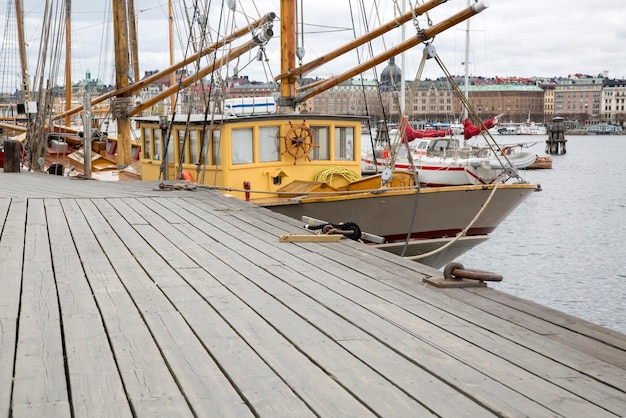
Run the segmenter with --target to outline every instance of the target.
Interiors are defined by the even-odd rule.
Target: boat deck
[[[191,416],[273,417],[316,416],[534,416],[626,416],[626,336],[488,287],[439,289],[421,281],[441,273],[389,253],[346,240],[333,243],[279,242],[280,234],[307,234],[298,223],[268,210],[206,190],[161,191],[154,182],[100,182],[33,173],[0,173],[0,415],[16,417]]]

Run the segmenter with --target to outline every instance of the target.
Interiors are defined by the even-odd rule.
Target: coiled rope
[[[306,225],[306,229],[313,230],[319,230],[321,229],[324,234],[340,234],[350,239],[357,241],[361,239],[362,233],[361,229],[356,223],[352,222],[343,222],[336,224],[328,223],[317,225]]]
[[[338,167],[330,167],[319,171],[315,173],[314,177],[314,181],[318,182],[322,182],[331,185],[333,180],[336,176],[341,177],[345,179],[350,182],[353,182],[358,180],[362,177],[352,170],[346,168]]]

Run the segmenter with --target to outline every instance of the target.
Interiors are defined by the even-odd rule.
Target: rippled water
[[[460,257],[458,261],[466,267],[496,272],[504,276],[503,282],[489,284],[494,288],[516,295],[610,328],[626,334],[626,158],[626,136],[567,136],[567,154],[553,157],[553,169],[526,171],[521,174],[529,181],[541,184],[543,191],[533,194],[500,225],[489,240]],[[511,137],[495,136],[499,143],[514,142],[535,137]],[[530,149],[543,156],[545,142],[540,142]]]

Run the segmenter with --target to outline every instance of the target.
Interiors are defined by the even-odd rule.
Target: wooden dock
[[[112,417],[116,416],[285,417],[533,416],[626,417],[626,336],[619,333],[489,288],[439,289],[424,283],[423,278],[439,276],[441,272],[355,242],[279,242],[280,234],[307,234],[298,222],[212,191],[162,191],[152,182],[98,182],[34,173],[0,173],[0,417]]]

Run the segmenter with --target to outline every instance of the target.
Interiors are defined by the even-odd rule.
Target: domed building
[[[380,87],[381,91],[388,91],[397,90],[400,88],[402,76],[402,72],[400,68],[395,63],[395,56],[389,59],[389,63],[382,71],[380,77]]]

